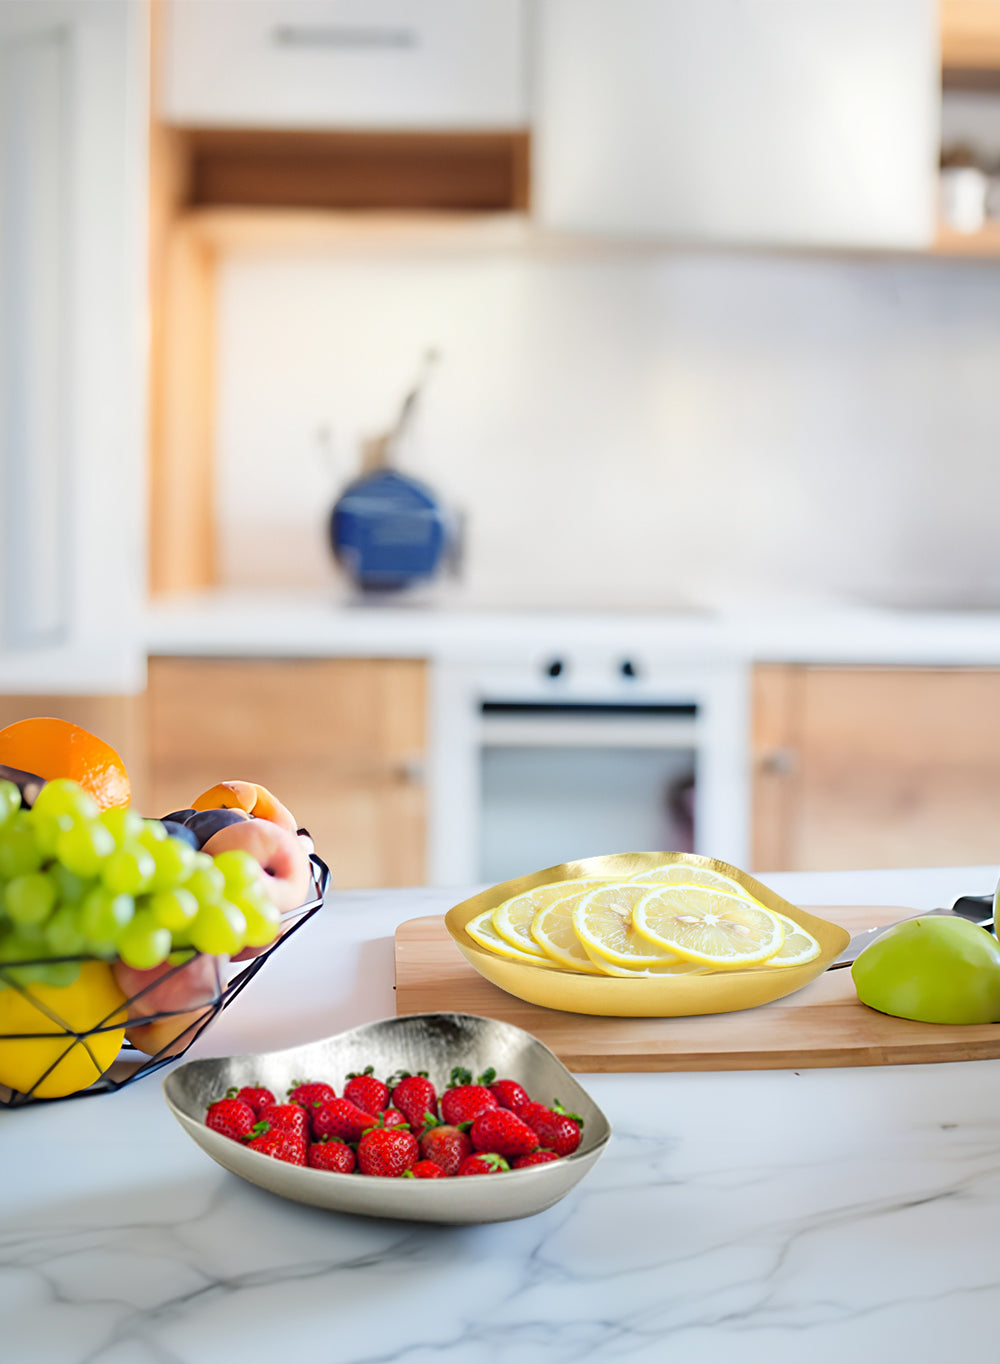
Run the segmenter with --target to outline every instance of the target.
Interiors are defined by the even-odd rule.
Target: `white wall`
[[[292,256],[235,254],[222,269],[219,347],[219,469],[224,577],[232,585],[324,584],[338,580],[325,548],[323,523],[337,487],[355,471],[360,438],[386,426],[428,345],[442,350],[407,465],[469,516],[464,580],[471,600],[654,606],[671,600],[827,593],[915,603],[1000,602],[1000,269],[987,263],[614,251],[562,252],[513,248],[448,254],[381,247]],[[338,475],[324,467],[315,433],[324,422],[332,428]]]

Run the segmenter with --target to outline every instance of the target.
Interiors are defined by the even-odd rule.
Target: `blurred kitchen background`
[[[689,848],[758,870],[996,863],[1000,843],[1000,0],[151,0],[4,0],[0,5],[0,720],[59,713],[98,731],[124,753],[143,812],[161,815],[226,777],[267,784],[309,827],[341,886],[496,881],[570,858],[637,848]]]

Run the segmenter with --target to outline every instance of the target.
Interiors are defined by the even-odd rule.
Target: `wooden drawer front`
[[[789,668],[758,671],[755,794],[755,865],[759,868],[817,869],[989,864],[1000,861],[1000,673],[994,670]]]
[[[245,126],[263,128],[507,128],[527,122],[523,50],[525,27],[524,0],[419,0],[239,0],[173,0],[167,11],[162,116],[169,122],[199,126]]]
[[[154,658],[149,663],[148,699],[151,813],[161,815],[185,806],[220,779],[252,780],[270,788],[309,830],[340,886],[421,884],[424,878],[425,812],[422,766],[425,744],[426,668],[415,660],[310,660],[278,661]]]

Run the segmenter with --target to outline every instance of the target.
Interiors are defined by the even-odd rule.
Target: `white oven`
[[[727,661],[693,666],[617,648],[589,653],[553,651],[516,663],[437,663],[432,672],[429,807],[429,876],[434,885],[492,883],[569,860],[611,852],[654,849],[701,852],[745,867],[749,863],[747,669]]]

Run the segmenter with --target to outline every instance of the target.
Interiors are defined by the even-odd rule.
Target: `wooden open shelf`
[[[943,256],[977,258],[1000,258],[1000,219],[988,223],[981,231],[974,233],[963,233],[944,225],[939,226],[934,244],[931,249],[933,254]]]

